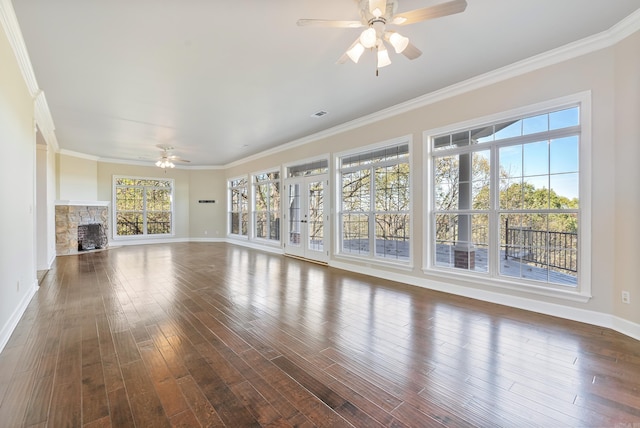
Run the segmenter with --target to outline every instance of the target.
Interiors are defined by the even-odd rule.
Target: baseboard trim
[[[25,295],[18,306],[0,332],[0,352],[3,351],[17,325],[25,311],[28,305],[38,289],[37,279],[36,281]]]
[[[230,244],[242,246],[271,253],[276,254],[282,255],[285,253],[281,247],[277,246],[266,245],[246,240],[239,240],[226,238],[225,242]]]
[[[525,310],[611,329],[640,341],[640,325],[612,315],[574,307],[505,294],[448,283],[430,279],[419,278],[402,274],[379,270],[374,268],[357,266],[342,262],[330,261],[329,266],[344,270],[403,283],[415,286],[465,297],[487,302],[494,303]]]

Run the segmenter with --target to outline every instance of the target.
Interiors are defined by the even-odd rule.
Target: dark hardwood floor
[[[228,426],[277,426],[562,427],[569,426],[640,427],[640,342],[610,330],[440,293],[226,244],[184,243],[116,248],[106,251],[57,258],[0,357],[0,426],[99,427]]]

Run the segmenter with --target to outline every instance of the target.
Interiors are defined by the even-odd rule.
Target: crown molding
[[[64,149],[62,149],[57,152],[61,155],[62,155],[79,158],[88,160],[97,161],[99,160],[99,157],[94,156],[87,154],[73,151]]]
[[[33,69],[30,59],[11,0],[0,0],[0,24],[6,33],[8,40],[16,58],[22,76],[30,95],[34,101],[34,114],[36,121],[45,141],[53,147],[56,152],[60,149],[55,134],[55,128],[46,99],[43,92],[39,87]]]
[[[271,155],[365,126],[478,89],[581,56],[612,46],[634,33],[640,30],[640,8],[609,29],[597,34],[526,59],[463,81],[382,110],[279,146],[225,165],[225,167],[233,167]]]
[[[109,163],[129,165],[149,167],[157,168],[155,161],[141,160],[127,160],[111,158],[98,157],[94,157],[93,161],[94,160],[104,163]],[[226,167],[220,166],[197,166],[181,165],[177,163],[174,163],[175,169],[198,170],[221,170]],[[81,155],[76,152],[71,152],[77,156]]]

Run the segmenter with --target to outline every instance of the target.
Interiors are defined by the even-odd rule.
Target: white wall
[[[0,170],[0,199],[3,205],[0,224],[0,310],[0,350],[4,347],[8,338],[36,288],[35,247],[35,216],[34,212],[35,194],[35,152],[34,103],[28,91],[9,42],[4,31],[0,30],[0,144],[4,158],[9,159]]]
[[[615,199],[615,279],[612,283],[613,297],[615,304],[614,312],[624,319],[640,324],[640,170],[638,166],[640,156],[640,31],[616,46],[615,53],[615,108],[614,112],[615,134],[609,145],[615,156],[615,168],[612,175],[615,179],[614,193]],[[623,290],[631,293],[631,304],[623,304],[620,297]]]
[[[58,154],[58,186],[57,199],[61,200],[94,201],[98,200],[97,191],[98,176],[97,159],[79,154],[67,152]]]

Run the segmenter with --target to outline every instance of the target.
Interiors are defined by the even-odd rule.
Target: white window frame
[[[336,223],[334,253],[336,258],[372,262],[378,265],[384,265],[404,270],[413,270],[413,255],[415,250],[414,217],[413,202],[415,198],[414,187],[413,141],[413,135],[406,135],[373,144],[333,154],[333,161],[335,172],[335,204],[336,209],[334,218]],[[401,145],[408,145],[408,153],[407,162],[409,166],[409,207],[407,211],[409,218],[409,256],[407,260],[379,257],[375,255],[375,215],[370,216],[368,236],[370,252],[365,255],[342,252],[343,227],[342,222],[342,173],[347,170],[357,170],[357,167],[341,169],[340,164],[341,159],[346,157]],[[370,187],[370,203],[375,206],[375,186]],[[379,166],[398,163],[396,160],[372,165]],[[369,211],[375,214],[375,209]],[[372,176],[372,183],[376,180]]]
[[[248,239],[251,233],[251,222],[249,218],[250,212],[251,197],[249,179],[248,175],[240,175],[242,176],[233,177],[227,179],[227,217],[226,222],[227,232],[227,236],[237,239]],[[231,218],[231,214],[235,211],[232,211],[232,194],[235,189],[240,189],[244,187],[247,195],[247,209],[246,213],[247,217],[247,231],[246,235],[239,233],[232,233]],[[232,186],[232,183],[238,180],[245,180],[245,186]],[[240,212],[240,220],[239,229],[241,233],[241,216],[242,212]]]
[[[283,226],[282,198],[283,196],[283,170],[279,167],[276,167],[267,169],[251,174],[251,226],[252,232],[251,239],[270,245],[278,245],[282,242]],[[267,184],[272,185],[277,182],[279,185],[280,201],[277,209],[277,213],[279,216],[280,222],[278,239],[264,238],[257,236],[257,230],[256,217],[257,215],[256,204],[257,199],[256,194],[258,185]],[[256,181],[256,177],[263,174],[270,174],[278,172],[280,178],[272,180]],[[270,214],[275,212],[275,211],[266,210],[265,213]],[[266,236],[270,236],[269,232]]]
[[[464,281],[473,284],[479,284],[547,296],[582,302],[588,301],[591,297],[591,200],[592,178],[591,94],[590,90],[579,93],[475,119],[429,130],[423,132],[423,161],[426,183],[423,202],[423,226],[425,237],[423,241],[423,273],[430,276]],[[433,187],[434,181],[432,139],[436,136],[490,124],[519,119],[540,113],[560,110],[577,105],[580,107],[579,174],[579,199],[580,203],[578,218],[579,225],[578,262],[579,269],[576,287],[557,286],[551,283],[543,283],[498,275],[496,256],[492,257],[494,265],[487,273],[480,273],[435,267],[432,251],[432,241],[434,237],[432,226],[432,218],[434,203]],[[490,243],[496,240],[497,232],[492,230],[489,237]],[[491,208],[492,215],[499,215],[494,204]],[[494,184],[492,194],[493,201],[496,197],[497,190]],[[500,242],[491,244],[494,249]],[[497,160],[496,156],[491,159],[492,163]],[[492,176],[492,182],[497,179]]]
[[[120,240],[124,241],[128,240],[151,239],[164,239],[175,236],[175,180],[166,178],[133,176],[127,175],[112,175],[112,236],[114,240]],[[116,199],[117,195],[116,189],[119,187],[116,183],[118,179],[143,180],[152,180],[169,182],[171,191],[170,200],[171,198],[171,219],[170,226],[171,232],[168,234],[148,234],[146,225],[147,221],[146,196],[147,195],[143,194],[143,229],[144,233],[139,235],[117,235],[117,216],[118,212]],[[128,187],[140,187],[144,188],[150,186],[125,186]]]

